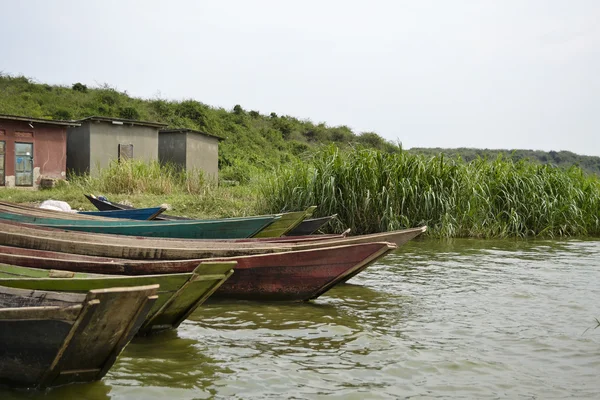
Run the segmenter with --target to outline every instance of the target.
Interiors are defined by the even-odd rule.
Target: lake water
[[[431,399],[510,398],[537,399],[600,398],[600,328],[594,329],[600,316],[600,241],[502,241],[456,240],[449,242],[425,240],[411,242],[340,287],[311,303],[301,304],[265,304],[245,302],[222,302],[208,304],[197,312],[175,332],[133,340],[103,381],[91,384],[65,386],[41,393],[0,389],[0,398],[93,399],[113,399],[296,398],[384,399],[389,398]]]

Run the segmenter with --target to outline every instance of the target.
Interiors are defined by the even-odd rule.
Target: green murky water
[[[311,304],[212,303],[197,312],[175,332],[136,340],[127,348],[103,381],[92,384],[66,386],[41,393],[0,389],[0,398],[160,399],[247,398],[355,398],[529,398],[533,399],[600,398],[600,328],[593,329],[600,314],[600,241],[494,241],[458,240],[453,242],[417,241],[410,243],[352,280],[350,284],[335,289]]]

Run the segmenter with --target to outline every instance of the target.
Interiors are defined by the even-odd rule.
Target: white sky
[[[344,0],[262,1],[141,0],[137,1],[0,1],[0,72],[30,76],[41,82],[68,85],[78,81],[92,86],[106,82],[137,97],[179,99],[192,98],[207,104],[231,109],[235,104],[267,114],[273,112],[329,124],[350,126],[355,132],[374,131],[388,139],[401,141],[405,147],[462,147],[567,150],[600,157],[600,1],[592,0],[472,0],[354,1]]]

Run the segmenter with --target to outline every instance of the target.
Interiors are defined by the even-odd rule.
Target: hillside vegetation
[[[195,100],[173,101],[158,98],[152,99],[135,98],[107,85],[97,88],[89,88],[78,82],[69,87],[36,83],[29,78],[0,75],[0,113],[64,120],[77,119],[89,116],[102,116],[162,122],[173,128],[189,128],[204,131],[227,139],[219,146],[219,163],[221,178],[246,183],[254,174],[272,170],[280,165],[296,159],[317,145],[327,143],[335,143],[342,147],[357,143],[387,152],[395,152],[400,149],[371,131],[357,135],[347,126],[330,127],[322,123],[316,124],[308,120],[300,120],[292,116],[263,115],[255,111],[249,111],[236,104],[231,110],[212,107]]]

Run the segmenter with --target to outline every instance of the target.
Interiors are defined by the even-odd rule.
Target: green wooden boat
[[[281,218],[275,221],[251,237],[257,238],[280,237],[288,233],[302,222],[306,218],[310,218],[317,207],[316,206],[312,206],[303,211],[285,213],[281,214]]]
[[[233,262],[208,262],[202,263],[191,273],[183,273],[163,275],[125,276],[112,276],[96,274],[76,273],[67,271],[47,270],[0,264],[0,285],[13,288],[62,292],[78,292],[83,293],[96,289],[101,289],[113,287],[129,287],[159,284],[158,298],[151,309],[139,331],[139,335],[169,329],[174,329],[225,282],[233,273],[233,269],[237,263]]]
[[[66,230],[119,235],[195,239],[230,239],[251,237],[280,218],[280,215],[273,215],[237,218],[228,218],[216,220],[162,221],[154,221],[102,220],[69,220],[50,218],[45,218],[42,214],[28,215],[26,211],[21,212],[17,209],[7,211],[5,207],[0,207],[0,219]]]

